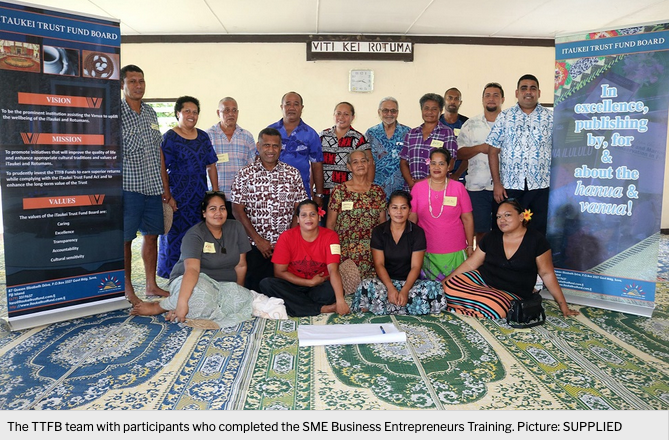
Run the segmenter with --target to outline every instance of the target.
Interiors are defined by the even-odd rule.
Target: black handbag
[[[507,316],[507,324],[514,328],[528,328],[543,324],[546,319],[545,311],[542,305],[542,296],[535,291],[530,299],[512,300]]]

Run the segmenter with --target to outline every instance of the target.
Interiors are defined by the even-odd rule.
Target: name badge
[[[205,241],[203,249],[203,253],[216,253],[214,243],[206,242]]]
[[[224,163],[229,161],[229,158],[228,153],[220,153],[222,154],[217,154],[218,162],[219,163]]]
[[[451,196],[445,196],[443,200],[443,205],[446,206],[456,206],[457,204],[457,197]]]
[[[151,129],[160,131],[160,128],[158,124],[156,124],[152,123],[151,125]]]
[[[432,148],[439,148],[443,147],[444,143],[443,141],[436,140],[432,140],[430,146]]]
[[[461,130],[461,129],[456,128],[456,129],[453,130],[455,136],[458,136]]]
[[[353,209],[354,203],[351,201],[343,201],[341,207],[342,207],[342,211],[346,211],[351,210]]]
[[[332,255],[340,255],[341,253],[341,246],[338,244],[331,244],[330,246],[330,250]]]

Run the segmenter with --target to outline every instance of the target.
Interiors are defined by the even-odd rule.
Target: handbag
[[[512,300],[507,316],[507,324],[514,328],[528,328],[543,324],[546,319],[545,311],[542,305],[542,297],[538,292],[534,292],[530,299]]]

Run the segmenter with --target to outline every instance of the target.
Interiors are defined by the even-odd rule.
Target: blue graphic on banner
[[[547,231],[560,284],[565,289],[634,300],[650,303],[646,307],[653,311],[661,214],[668,119],[668,23],[642,26],[561,38],[556,44],[554,124],[549,211],[550,220]]]
[[[615,37],[584,40],[560,44],[556,44],[555,54],[557,60],[586,57],[600,57],[633,53],[664,50],[668,50],[668,31],[663,31],[647,34],[638,34]]]
[[[107,273],[86,275],[84,276],[50,280],[7,288],[7,294],[10,312],[18,310],[28,310],[38,308],[45,308],[68,305],[79,300],[99,297],[107,299],[111,293],[123,292],[123,271],[118,271]]]
[[[5,9],[0,17],[0,24],[5,32],[31,35],[41,37],[115,46],[119,46],[121,39],[119,26],[90,19],[85,21],[68,19],[50,14],[42,14],[14,9]]]
[[[605,292],[609,295],[622,298],[627,298],[645,301],[654,301],[656,283],[642,280],[637,280],[606,275],[587,273],[583,273],[559,269],[555,269],[556,275],[560,285],[565,289],[571,289],[596,293]]]
[[[0,181],[2,188],[3,232],[7,303],[10,326],[15,327],[15,322],[41,324],[38,319],[80,316],[127,307],[124,297],[124,257],[122,191],[122,156],[120,116],[120,32],[118,22],[25,5],[0,2],[0,38],[3,42],[0,60]]]

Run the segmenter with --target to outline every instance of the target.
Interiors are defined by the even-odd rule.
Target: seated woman
[[[273,252],[274,273],[275,277],[264,278],[260,283],[261,292],[269,297],[283,298],[288,315],[296,317],[317,315],[321,313],[337,313],[343,315],[349,313],[350,309],[345,300],[341,276],[339,272],[340,252],[338,235],[332,230],[319,226],[318,205],[313,201],[308,199],[299,203],[296,209],[298,227],[291,228],[280,235]]]
[[[359,271],[361,279],[374,276],[374,267],[370,250],[370,239],[373,228],[386,220],[386,197],[383,189],[369,180],[369,168],[374,166],[368,159],[365,152],[360,150],[355,150],[347,155],[347,167],[351,172],[351,179],[337,186],[332,190],[329,202],[326,227],[335,231],[340,239],[342,260],[350,259],[354,261]]]
[[[466,315],[482,318],[500,319],[506,317],[512,300],[530,298],[533,293],[538,273],[565,317],[580,314],[569,308],[555,274],[549,243],[541,233],[525,227],[532,214],[528,211],[524,212],[517,200],[509,199],[501,203],[497,212],[497,224],[500,229],[489,232],[479,244],[473,254],[450,275],[443,283],[448,305],[448,310]]]
[[[181,255],[171,272],[169,288],[170,296],[158,302],[140,302],[132,308],[131,315],[156,315],[167,312],[165,319],[176,322],[184,322],[188,320],[211,320],[220,327],[229,327],[252,318],[253,293],[243,287],[246,271],[246,253],[251,249],[244,227],[237,221],[227,219],[227,213],[224,192],[208,191],[201,204],[201,214],[204,220],[190,228],[184,236],[181,246]]]
[[[411,209],[411,194],[402,190],[396,190],[390,195],[388,212],[391,219],[373,229],[371,242],[372,256],[377,277],[363,280],[354,295],[352,306],[353,311],[369,311],[377,315],[392,314],[409,315],[418,315],[443,312],[446,308],[446,300],[439,281],[418,280],[420,273],[426,247],[426,239],[423,229],[408,220]]]
[[[472,245],[469,241],[474,235],[474,223],[470,198],[463,184],[447,176],[453,164],[451,153],[443,148],[436,148],[429,153],[429,176],[424,180],[417,181],[412,188],[411,193],[416,206],[409,219],[415,222],[426,232],[427,246],[421,274],[422,279],[442,281],[472,253]]]

